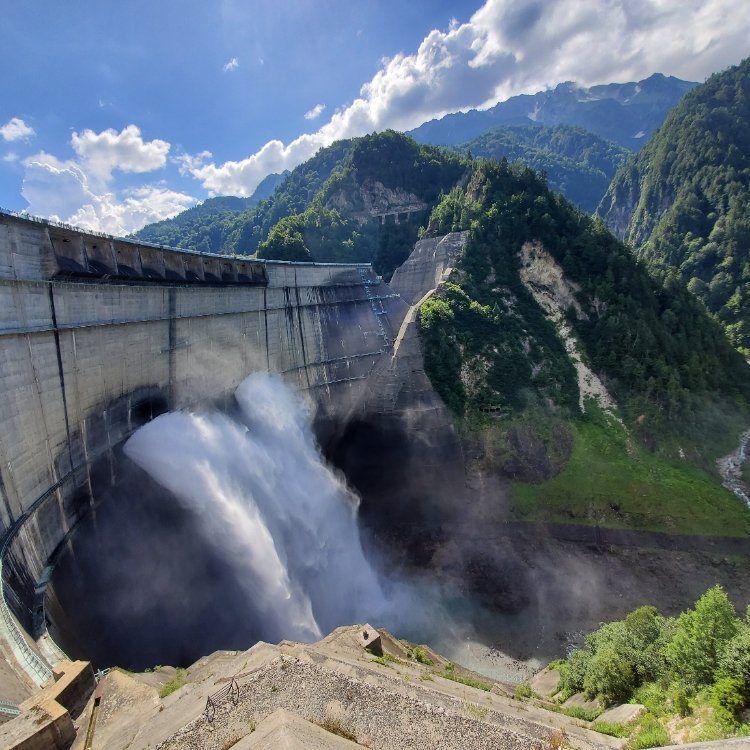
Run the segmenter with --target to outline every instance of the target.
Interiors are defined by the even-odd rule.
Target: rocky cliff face
[[[342,189],[334,192],[328,199],[327,204],[349,214],[360,223],[364,223],[375,217],[384,217],[391,214],[401,214],[426,210],[429,206],[415,194],[398,187],[387,187],[380,181],[368,178],[353,192]]]
[[[572,309],[578,319],[586,320],[588,317],[575,297],[580,291],[580,287],[567,279],[558,263],[539,243],[526,242],[522,247],[520,274],[522,280],[538,303],[545,311],[547,317],[555,326],[576,371],[579,393],[579,406],[581,413],[585,412],[586,401],[591,398],[605,413],[618,419],[616,403],[601,380],[584,361],[585,350],[569,323],[565,319],[566,310]]]

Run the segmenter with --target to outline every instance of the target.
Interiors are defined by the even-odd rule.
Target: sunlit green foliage
[[[503,161],[478,163],[466,188],[457,187],[445,194],[433,212],[428,231],[435,234],[458,229],[470,229],[470,237],[453,286],[446,285],[438,297],[425,304],[423,330],[427,371],[442,397],[456,410],[519,409],[534,391],[562,406],[574,408],[578,390],[569,360],[554,329],[519,279],[519,253],[524,242],[539,241],[580,289],[577,298],[583,314],[570,313],[569,322],[583,344],[592,368],[603,376],[631,426],[650,446],[674,428],[696,442],[709,444],[727,425],[720,402],[750,398],[750,380],[746,365],[721,335],[721,329],[675,277],[657,282],[608,231],[600,220],[591,220],[549,189],[541,178],[530,169]]]
[[[736,634],[741,624],[736,616],[734,608],[724,592],[718,585],[707,591],[697,602],[695,608],[682,613],[677,621],[674,636],[668,646],[666,654],[673,668],[687,688],[694,691],[700,688],[713,683],[719,671],[721,657]]]
[[[740,725],[742,711],[750,702],[750,683],[747,672],[750,655],[748,651],[748,624],[740,620],[725,593],[718,585],[703,593],[693,608],[684,612],[676,619],[662,617],[654,607],[643,606],[632,612],[623,620],[606,624],[585,638],[585,647],[572,653],[563,663],[554,663],[561,673],[559,701],[580,690],[589,698],[597,697],[605,706],[614,702],[642,703],[647,713],[630,728],[631,739],[625,747],[634,748],[668,744],[669,736],[666,727],[691,714],[694,738],[719,739],[748,731],[749,727]]]
[[[685,96],[644,149],[618,173],[599,209],[608,222],[622,224],[623,218],[628,221],[627,236],[657,274],[673,268],[690,288],[721,321],[734,345],[750,353],[750,62],[749,58],[739,65],[717,74]]]
[[[630,152],[613,142],[605,140],[580,127],[565,125],[542,127],[534,125],[507,125],[494,128],[456,148],[460,152],[469,152],[475,157],[500,159],[505,158],[509,161],[520,161],[533,169],[546,175],[550,188],[563,194],[570,201],[588,213],[593,212],[606,191],[618,168],[623,164]]]

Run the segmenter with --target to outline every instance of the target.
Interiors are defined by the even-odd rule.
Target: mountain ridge
[[[750,63],[750,57],[738,65],[710,77],[705,83],[689,92],[642,151],[621,167],[597,210],[613,231],[634,246],[638,254],[656,274],[676,273],[723,324],[734,345],[747,354],[750,349],[750,169]]]
[[[561,124],[581,126],[599,136],[632,150],[638,151],[683,95],[698,84],[658,73],[637,82],[603,84],[585,88],[571,82],[560,83],[555,88],[533,94],[524,94],[512,97],[485,110],[472,109],[464,113],[454,113],[425,123],[406,133],[419,142],[440,145],[457,145],[480,135],[488,129],[501,124],[514,125],[534,123],[551,126]]]

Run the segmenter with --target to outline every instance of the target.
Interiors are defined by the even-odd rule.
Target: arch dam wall
[[[320,414],[342,419],[360,403],[372,365],[389,351],[408,306],[366,265],[295,264],[204,255],[87,233],[66,226],[2,213],[0,219],[0,534],[6,600],[24,627],[35,635],[44,628],[41,598],[50,560],[80,518],[94,505],[96,482],[110,481],[117,469],[116,449],[139,426],[163,411],[231,397],[234,389],[250,372],[264,370],[278,373],[313,399]]]

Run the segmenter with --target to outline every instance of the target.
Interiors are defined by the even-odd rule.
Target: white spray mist
[[[403,590],[386,597],[375,573],[363,554],[356,518],[358,499],[323,462],[312,435],[309,416],[297,396],[277,377],[259,372],[248,377],[235,392],[244,417],[244,425],[218,413],[199,414],[180,412],[164,414],[138,430],[125,445],[125,453],[159,483],[176,496],[185,509],[199,517],[200,540],[186,540],[187,544],[210,544],[231,561],[247,595],[247,601],[226,603],[262,621],[261,637],[274,642],[284,638],[308,641],[317,639],[338,625],[366,621],[393,620],[387,613],[401,610],[392,597],[403,600]]]

